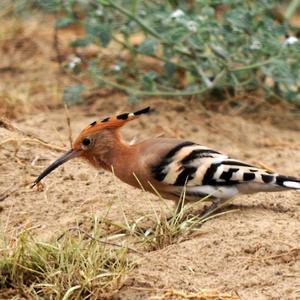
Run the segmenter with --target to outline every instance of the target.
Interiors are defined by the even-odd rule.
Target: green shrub
[[[109,0],[68,0],[64,1],[52,0],[45,1],[37,0],[36,4],[49,11],[64,12],[57,20],[56,25],[58,29],[74,23],[84,28],[85,35],[72,42],[70,47],[78,48],[93,44],[106,48],[112,43],[116,43],[128,51],[131,59],[127,61],[116,56],[110,67],[104,67],[100,58],[89,59],[87,71],[81,68],[80,72],[87,72],[96,87],[108,85],[126,92],[132,102],[143,96],[196,96],[200,98],[213,91],[222,96],[240,96],[250,91],[263,91],[266,98],[270,96],[290,101],[300,105],[300,42],[295,39],[293,43],[287,42],[286,35],[296,37],[298,30],[289,24],[289,20],[299,4],[299,0],[287,1],[259,0],[255,1],[231,0],[201,0],[189,1],[171,0],[167,1]],[[156,68],[144,70],[139,63],[132,64],[137,58],[152,57],[159,63],[160,71]],[[138,45],[134,45],[130,38],[136,34],[141,34],[142,40]]]

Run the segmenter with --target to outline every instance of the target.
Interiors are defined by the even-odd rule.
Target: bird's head
[[[138,117],[139,115],[147,113],[150,111],[150,106],[141,110],[131,113],[124,113],[116,116],[108,117],[100,121],[95,121],[85,128],[78,136],[73,144],[71,149],[65,153],[46,168],[36,179],[33,183],[32,187],[33,187],[54,170],[61,165],[69,160],[77,157],[81,157],[90,160],[97,155],[101,157],[111,150],[114,146],[115,138],[118,133],[118,129],[124,125],[128,122]]]

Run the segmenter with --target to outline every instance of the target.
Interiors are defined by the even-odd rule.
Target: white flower
[[[117,72],[121,71],[121,66],[118,64],[117,64],[113,66],[113,71]]]
[[[297,37],[291,36],[287,38],[286,38],[283,44],[286,46],[291,45],[298,42],[299,40]]]
[[[251,46],[250,44],[250,49],[253,50],[257,50],[261,49],[262,44],[261,43],[261,42],[257,40],[253,40]]]
[[[183,17],[185,14],[182,10],[178,9],[174,11],[173,11],[171,15],[170,14],[170,18],[175,19],[177,19]]]
[[[187,27],[189,31],[193,32],[197,32],[197,23],[193,21],[189,21],[187,22],[186,23],[186,27]]]
[[[76,56],[72,56],[70,59],[69,64],[68,62],[68,66],[70,69],[74,69],[77,65],[81,64],[82,61],[80,57]]]
[[[99,16],[103,16],[103,8],[102,7],[98,7],[96,11],[95,12],[96,15]]]

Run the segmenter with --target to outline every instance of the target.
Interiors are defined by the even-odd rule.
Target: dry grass
[[[209,196],[203,198],[189,206],[185,205],[185,187],[175,210],[170,209],[165,201],[156,190],[155,192],[160,199],[160,203],[164,203],[168,209],[166,213],[162,208],[160,212],[156,212],[153,208],[153,213],[151,214],[140,217],[131,223],[127,219],[126,215],[121,204],[120,208],[123,213],[124,223],[115,223],[107,219],[102,219],[103,224],[108,225],[112,230],[116,237],[120,238],[131,239],[134,245],[140,245],[144,251],[153,251],[162,249],[172,244],[182,242],[198,234],[200,227],[206,222],[211,219],[236,211],[237,210],[231,210],[223,212],[218,212],[218,210],[226,204],[226,202],[205,214],[202,203],[209,200]],[[153,206],[150,200],[149,207],[153,207]],[[199,211],[199,204],[202,205],[202,207]],[[122,203],[121,199],[118,200]]]
[[[216,291],[207,290],[203,290],[196,293],[186,293],[181,291],[171,290],[169,291],[165,291],[162,295],[149,297],[149,300],[237,300],[241,299],[237,295],[225,293],[221,293]]]
[[[33,297],[39,299],[97,299],[112,296],[123,284],[127,273],[134,268],[134,262],[129,260],[127,254],[131,252],[140,258],[144,259],[144,252],[162,249],[169,245],[183,241],[192,237],[205,221],[223,214],[213,211],[205,216],[189,213],[184,204],[185,195],[184,190],[176,211],[166,213],[153,211],[153,215],[142,217],[130,223],[121,205],[120,208],[123,213],[124,223],[117,224],[108,219],[93,219],[91,232],[84,231],[79,225],[68,230],[56,239],[48,242],[36,240],[31,232],[24,230],[13,240],[4,236],[0,241],[0,288],[5,289],[12,289],[28,298]],[[171,294],[165,294],[162,299],[177,299],[168,297]],[[136,251],[137,246],[142,249]],[[198,202],[204,202],[205,198]]]
[[[30,231],[22,231],[13,241],[3,237],[0,241],[0,288],[5,289],[11,288],[23,295],[40,299],[97,299],[105,297],[110,297],[123,285],[126,273],[134,268],[134,262],[129,260],[127,256],[128,252],[132,252],[143,258],[143,253],[133,248],[141,244],[144,251],[151,251],[164,248],[171,244],[179,242],[190,238],[204,222],[223,213],[216,214],[212,213],[203,217],[186,213],[185,206],[181,205],[169,218],[162,214],[141,218],[130,224],[125,214],[125,224],[116,224],[109,220],[94,218],[91,233],[87,233],[79,227],[71,228],[65,232],[55,240],[47,242],[36,240]],[[168,292],[156,299],[176,299]],[[183,298],[182,294],[180,299],[239,299],[237,298],[194,298]],[[151,226],[145,226],[144,222],[148,217],[151,221]],[[111,233],[107,233],[107,225],[115,227]]]
[[[0,285],[1,289],[8,288],[12,288],[19,291],[19,293],[29,298],[44,299],[99,299],[99,297],[108,297],[115,293],[122,285],[126,272],[132,268],[133,264],[127,259],[127,247],[113,247],[97,240],[97,238],[100,234],[98,226],[94,226],[93,234],[91,232],[91,239],[80,233],[76,236],[67,232],[61,239],[55,241],[47,242],[38,241],[27,231],[22,232],[14,241],[8,241],[5,238],[1,239],[0,258]]]

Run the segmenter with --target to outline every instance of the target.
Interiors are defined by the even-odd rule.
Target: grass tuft
[[[67,232],[59,241],[47,242],[36,241],[29,231],[23,231],[14,242],[8,243],[2,238],[0,252],[0,288],[3,289],[11,288],[19,290],[22,294],[36,298],[47,299],[99,299],[99,297],[105,297],[110,296],[120,288],[123,282],[125,273],[131,269],[134,265],[127,259],[127,248],[123,247],[113,248],[97,241],[94,239],[87,239],[79,233],[76,237]]]
[[[203,223],[211,219],[233,211],[216,212],[220,207],[203,214],[203,208],[200,214],[194,207],[209,198],[201,198],[188,209],[185,203],[185,188],[184,188],[176,209],[172,211],[168,210],[158,213],[153,209],[153,213],[141,217],[134,221],[129,221],[122,205],[121,208],[124,219],[123,223],[115,223],[110,219],[94,217],[92,224],[92,232],[87,232],[78,226],[70,228],[56,239],[49,242],[37,241],[29,230],[22,231],[15,240],[4,238],[0,239],[0,298],[11,291],[15,291],[27,298],[46,299],[102,299],[113,295],[123,286],[125,275],[134,268],[134,263],[128,260],[127,254],[131,252],[143,256],[143,251],[154,251],[191,238],[196,234],[199,235],[199,229]],[[138,245],[142,252],[134,248]]]
[[[168,208],[168,212],[161,211],[159,214],[153,209],[153,214],[145,215],[130,223],[128,221],[122,207],[121,208],[125,217],[125,224],[114,223],[109,220],[105,219],[102,220],[103,224],[111,226],[116,230],[114,232],[116,237],[121,237],[125,238],[132,237],[134,244],[140,244],[145,251],[152,251],[162,249],[172,244],[192,238],[193,234],[198,232],[202,225],[209,220],[237,210],[231,210],[218,212],[226,203],[226,202],[212,210],[205,213],[203,209],[197,211],[196,207],[209,199],[211,195],[205,197],[194,203],[188,208],[185,204],[186,192],[186,188],[184,188],[175,210]],[[163,204],[165,200],[161,196],[158,191],[154,191],[160,199]],[[150,200],[150,206],[153,207]]]
[[[200,212],[188,210],[181,201],[179,202],[176,210],[172,212],[168,217],[166,214],[161,213],[159,217],[151,220],[153,225],[146,229],[139,226],[135,226],[135,235],[137,235],[140,243],[146,247],[148,251],[153,251],[164,248],[172,244],[192,238],[193,234],[198,232],[201,226],[207,221],[220,216],[224,214],[233,212],[234,210],[216,213],[216,212],[220,207],[206,214],[203,214],[203,208]],[[204,202],[208,198],[203,198],[196,203]]]

